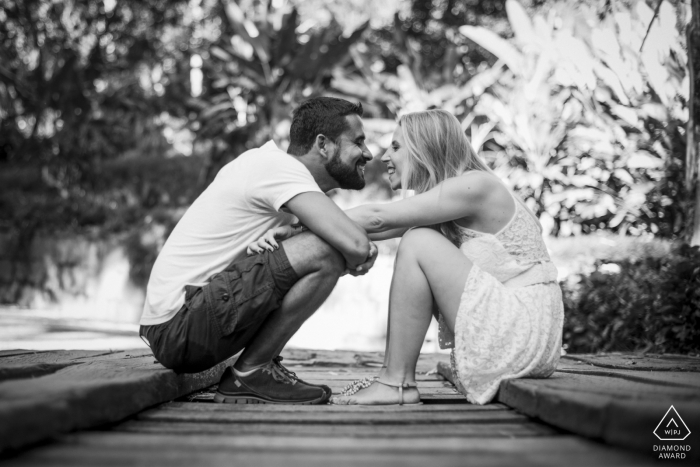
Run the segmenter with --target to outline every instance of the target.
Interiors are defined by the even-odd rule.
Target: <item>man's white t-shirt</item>
[[[203,286],[208,283],[212,276],[224,270],[231,262],[245,258],[247,245],[257,240],[271,228],[290,224],[296,219],[292,214],[280,212],[280,208],[294,196],[307,192],[322,192],[306,167],[292,156],[277,148],[271,140],[261,147],[247,151],[221,169],[212,183],[191,205],[168,238],[153,267],[147,288],[146,299],[140,323],[145,326],[163,323],[171,319],[185,302],[185,285]]]

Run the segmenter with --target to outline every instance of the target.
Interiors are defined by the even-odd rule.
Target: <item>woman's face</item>
[[[407,156],[408,157],[401,129],[399,125],[393,134],[391,144],[389,148],[384,154],[380,160],[387,165],[390,185],[393,190],[397,190],[401,188],[402,173]]]

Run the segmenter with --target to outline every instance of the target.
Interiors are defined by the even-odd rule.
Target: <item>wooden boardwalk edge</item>
[[[639,452],[652,452],[654,445],[669,444],[658,439],[653,432],[671,406],[675,408],[689,428],[691,435],[682,444],[691,446],[689,459],[700,460],[700,446],[697,435],[700,431],[700,387],[695,383],[697,374],[684,373],[693,384],[659,384],[640,372],[639,382],[627,377],[627,372],[621,375],[609,375],[606,382],[609,386],[595,382],[587,388],[584,382],[595,376],[601,377],[601,373],[579,374],[564,369],[555,373],[551,379],[516,379],[502,382],[495,400],[524,414],[566,431]],[[450,381],[454,381],[450,365],[439,362],[437,372]],[[651,388],[649,393],[638,392],[640,381]],[[671,370],[655,368],[656,372]],[[599,385],[594,391],[590,386]],[[697,371],[695,365],[692,371]]]
[[[232,364],[232,358],[204,372],[195,374],[177,374],[155,363],[150,354],[133,357],[126,352],[113,352],[101,358],[88,355],[84,358],[71,358],[71,364],[56,363],[60,370],[49,374],[36,374],[29,378],[14,378],[0,382],[0,452],[22,448],[50,437],[76,430],[88,428],[107,423],[116,422],[157,404],[169,401],[217,383],[226,367]],[[43,358],[47,354],[35,354]]]

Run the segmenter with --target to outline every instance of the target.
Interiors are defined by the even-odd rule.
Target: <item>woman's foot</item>
[[[333,396],[330,402],[337,405],[397,405],[401,403],[405,405],[420,403],[420,395],[414,383],[400,391],[398,385],[392,385],[379,381],[374,381],[368,388],[362,389],[351,395],[345,396],[346,395]]]

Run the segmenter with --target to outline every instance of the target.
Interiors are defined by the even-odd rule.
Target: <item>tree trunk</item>
[[[691,0],[692,16],[687,29],[687,37],[688,59],[690,89],[689,100],[689,118],[687,126],[686,173],[686,186],[693,199],[694,212],[692,225],[689,230],[692,245],[700,245],[700,179],[698,175],[700,170],[699,164],[700,160],[700,0]]]

